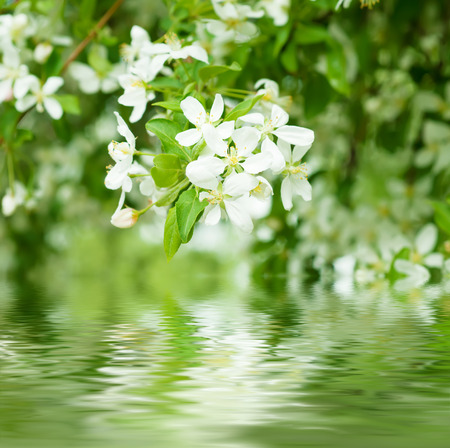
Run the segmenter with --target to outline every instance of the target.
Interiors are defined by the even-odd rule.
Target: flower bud
[[[129,208],[125,208],[118,211],[112,216],[111,220],[111,224],[119,228],[129,228],[133,226],[137,221],[139,217],[138,212],[134,209]]]

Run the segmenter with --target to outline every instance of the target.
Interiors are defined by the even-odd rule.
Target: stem
[[[187,76],[190,81],[194,81],[192,77],[189,73],[186,67],[186,66],[182,60],[180,58],[179,63],[182,67]]]
[[[154,203],[152,201],[147,207],[141,210],[138,210],[136,211],[138,216],[140,216],[145,213],[152,207],[153,207]]]
[[[116,0],[115,2],[102,17],[86,37],[75,49],[66,61],[60,72],[61,75],[66,71],[69,65],[75,60],[88,44],[106,24],[119,7],[120,7],[124,0]]]
[[[128,174],[129,177],[132,178],[144,177],[151,176],[151,174],[149,173],[147,174]]]
[[[159,154],[153,154],[139,151],[135,151],[134,154],[134,155],[143,156],[149,156],[154,157],[158,155]]]

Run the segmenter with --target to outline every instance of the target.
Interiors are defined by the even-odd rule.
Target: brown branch
[[[124,0],[117,0],[111,7],[103,16],[95,26],[86,37],[75,49],[71,54],[64,64],[60,72],[61,75],[66,71],[69,65],[75,60],[88,44],[105,25],[116,11],[120,7]]]

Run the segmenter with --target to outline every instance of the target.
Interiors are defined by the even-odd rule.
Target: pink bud
[[[119,228],[129,228],[133,226],[137,222],[139,215],[137,211],[133,209],[129,208],[125,208],[118,211],[112,216],[111,220],[111,224]]]

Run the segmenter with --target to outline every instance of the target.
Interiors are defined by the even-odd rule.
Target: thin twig
[[[60,72],[61,75],[66,71],[69,65],[75,60],[88,44],[105,25],[116,11],[120,7],[124,0],[117,0],[111,7],[103,16],[95,26],[86,37],[75,49],[66,61]]]

